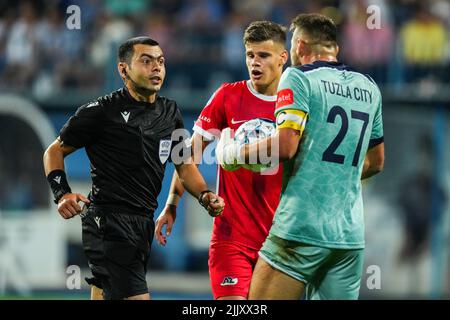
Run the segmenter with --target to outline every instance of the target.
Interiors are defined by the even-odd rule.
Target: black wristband
[[[66,177],[66,173],[62,170],[57,169],[59,170],[54,170],[50,172],[47,176],[47,180],[49,183],[55,199],[54,201],[57,205],[59,201],[66,193],[71,193],[71,189],[69,185]]]
[[[202,200],[203,200],[204,193],[205,194],[210,192],[213,193],[213,191],[209,190],[205,190],[201,192],[200,193],[198,197],[198,199],[199,203],[203,206],[201,207],[207,208],[204,204]]]

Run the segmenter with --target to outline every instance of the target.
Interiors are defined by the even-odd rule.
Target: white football
[[[269,137],[276,133],[275,123],[269,119],[259,118],[244,122],[237,130],[235,134],[234,140],[241,144],[250,144],[255,142]],[[242,164],[242,167],[251,171],[256,172],[261,172],[266,170],[271,167],[270,163],[266,164],[260,164],[256,163],[256,159],[254,160],[250,159],[250,163]]]

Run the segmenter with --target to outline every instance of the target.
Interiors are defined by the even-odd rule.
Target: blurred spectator
[[[183,0],[152,0],[150,6],[152,11],[162,12],[168,16],[173,16],[177,14],[182,6]]]
[[[420,3],[417,7],[413,18],[405,23],[400,30],[401,50],[406,64],[407,78],[408,81],[416,81],[423,77],[432,76],[440,76],[439,68],[443,66],[445,62],[445,51],[448,45],[448,36],[445,25],[435,16],[431,13],[426,3]]]
[[[168,65],[168,70],[173,77],[189,75],[189,87],[198,89],[204,88],[208,85],[211,71],[221,67],[222,58],[220,49],[223,35],[223,24],[224,8],[218,0],[214,1],[198,0],[187,0],[181,8],[176,20],[178,25],[176,31],[177,36],[176,49],[177,54],[173,63]]]
[[[147,16],[143,25],[142,34],[150,37],[157,40],[163,50],[167,62],[170,63],[173,57],[175,57],[177,49],[177,42],[172,40],[176,37],[174,26],[172,23],[167,23],[170,19],[168,15],[163,12],[155,11],[151,11]]]
[[[144,0],[129,0],[125,1],[121,0],[104,0],[105,7],[107,12],[116,16],[127,16],[145,13],[148,8],[148,4],[152,1]]]
[[[447,0],[436,0],[430,3],[430,12],[440,19],[448,26],[450,25],[450,2]]]
[[[81,68],[73,68],[81,62],[80,59],[83,53],[83,38],[81,32],[67,29],[61,11],[56,7],[52,7],[36,26],[36,34],[37,56],[39,63],[40,71],[36,73],[35,88],[41,96],[54,93],[62,87],[82,86],[84,82],[81,78],[80,71]],[[49,88],[44,88],[42,84],[49,80]],[[42,90],[48,90],[43,94]]]
[[[133,24],[126,18],[118,18],[105,13],[97,19],[96,27],[97,31],[91,43],[91,56],[90,56],[92,64],[97,67],[107,67],[111,53],[112,52],[116,53],[113,49],[128,38],[134,36]]]
[[[5,10],[4,12],[0,13],[0,72],[1,74],[4,70],[5,66],[5,58],[6,60],[5,53],[6,45],[8,37],[8,32],[14,22],[14,14],[13,10],[9,9],[10,10]]]
[[[231,0],[233,10],[240,13],[248,18],[249,22],[253,20],[267,20],[270,14],[273,9],[273,1],[271,0],[262,1],[256,0],[249,0],[245,1],[237,0]]]
[[[38,66],[36,59],[36,28],[37,18],[35,9],[31,3],[32,2],[24,2],[19,9],[19,15],[17,19],[12,25],[7,38],[5,53],[5,58],[6,68],[4,76],[7,80],[9,85],[14,88],[23,90],[29,86],[35,74],[36,69]]]
[[[98,84],[103,82],[103,89],[108,90],[122,85],[122,80],[118,77],[116,68],[109,68],[107,67],[116,64],[116,54],[119,44],[129,38],[135,36],[134,31],[134,26],[128,17],[116,18],[106,13],[104,13],[98,17],[95,25],[96,33],[95,33],[89,48],[89,58],[90,72],[93,77],[99,78]]]
[[[81,20],[83,33],[88,33],[87,30],[93,30],[94,22],[104,9],[104,0],[67,0],[74,3],[72,4],[78,5],[82,14],[81,16]],[[60,3],[59,7],[62,13],[65,13],[67,9],[66,9],[68,5],[73,3],[66,4]]]
[[[352,1],[349,7],[347,21],[344,25],[341,40],[342,44],[341,48],[345,48],[341,54],[345,61],[360,72],[369,74],[378,83],[385,83],[386,79],[388,64],[393,54],[393,43],[394,39],[393,30],[387,18],[388,13],[384,11],[381,17],[381,29],[368,29],[367,24],[368,17],[366,1],[360,0],[357,1]]]
[[[242,37],[245,27],[244,18],[239,12],[232,12],[229,16],[226,23],[227,27],[224,33],[224,38],[221,49],[223,60],[234,79],[244,79],[248,77],[248,75],[244,67],[245,65],[245,59],[243,54],[245,50]]]

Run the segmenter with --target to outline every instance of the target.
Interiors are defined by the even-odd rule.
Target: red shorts
[[[210,279],[214,300],[224,296],[241,296],[247,298],[253,271],[258,258],[258,250],[249,248],[239,244],[230,242],[212,242],[209,249],[209,259],[208,263],[209,269]]]

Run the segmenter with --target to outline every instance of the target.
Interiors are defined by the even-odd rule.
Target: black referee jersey
[[[141,102],[134,99],[125,87],[82,106],[67,122],[60,131],[60,138],[65,144],[78,148],[85,147],[90,163],[90,170],[93,184],[89,197],[93,204],[117,207],[133,212],[144,214],[148,214],[152,217],[157,205],[157,197],[160,192],[167,160],[172,161],[172,154],[183,155],[183,153],[172,152],[175,146],[181,143],[176,150],[189,147],[187,136],[177,139],[172,133],[177,129],[184,129],[182,117],[175,101],[157,95],[154,103]],[[184,156],[188,154],[184,149]]]

